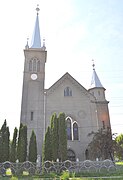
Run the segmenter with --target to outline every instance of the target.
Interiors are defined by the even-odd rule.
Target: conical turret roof
[[[100,80],[96,72],[94,66],[95,68],[95,64],[93,64],[93,72],[91,82],[91,84],[89,89],[96,88],[104,88],[100,81]]]
[[[36,9],[37,13],[36,20],[34,30],[32,37],[31,45],[30,48],[41,48],[41,43],[40,30],[39,23],[39,19],[38,14],[40,13],[38,13],[40,9],[39,10],[38,5]]]

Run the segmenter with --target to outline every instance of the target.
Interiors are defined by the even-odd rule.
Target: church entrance
[[[74,151],[70,149],[68,149],[67,152],[67,159],[71,161],[76,161],[76,157]]]

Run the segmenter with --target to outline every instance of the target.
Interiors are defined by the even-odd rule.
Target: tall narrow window
[[[104,130],[105,128],[105,123],[106,122],[102,121],[103,127]]]
[[[79,140],[78,131],[78,126],[76,122],[73,124],[73,140]]]
[[[36,71],[36,59],[34,59],[33,62],[33,71]]]
[[[72,90],[68,87],[67,86],[64,90],[64,96],[72,96]]]
[[[31,112],[31,121],[33,121],[33,120],[34,116],[33,118],[34,114],[32,110]]]
[[[68,140],[72,140],[71,125],[71,121],[69,117],[67,120],[67,138]]]
[[[32,71],[32,60],[30,60],[29,63],[29,71]]]
[[[37,64],[37,72],[40,72],[40,61],[38,61]]]

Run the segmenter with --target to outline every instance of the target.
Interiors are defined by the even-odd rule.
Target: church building
[[[93,138],[87,135],[93,131],[96,132],[100,129],[110,127],[110,120],[108,106],[108,102],[105,97],[105,89],[101,83],[97,74],[95,70],[95,67],[93,63],[93,70],[91,84],[89,89],[85,88],[67,72],[50,87],[46,90],[44,86],[45,82],[45,66],[47,59],[47,53],[46,48],[44,42],[42,46],[41,40],[39,24],[39,10],[38,5],[36,9],[37,13],[32,42],[31,46],[27,44],[24,50],[24,54],[25,58],[24,66],[23,83],[22,96],[21,113],[20,122],[27,126],[27,130],[28,142],[33,129],[36,135],[38,153],[41,157],[42,150],[42,146],[46,129],[49,125],[51,116],[55,112],[58,116],[60,112],[64,112],[66,116],[67,130],[67,135],[68,141],[67,145],[68,153],[68,159],[73,160],[79,159],[80,160],[84,160],[86,159],[85,155],[88,145]]]

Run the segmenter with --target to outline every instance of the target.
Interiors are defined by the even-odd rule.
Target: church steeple
[[[44,131],[45,122],[44,117],[44,94],[45,74],[45,65],[47,56],[47,52],[45,49],[45,43],[44,41],[42,48],[41,45],[40,33],[39,24],[39,8],[38,5],[36,9],[37,13],[37,14],[32,42],[31,46],[28,45],[28,40],[27,38],[27,43],[24,52],[25,59],[24,63],[23,84],[22,96],[21,113],[21,123],[27,125],[27,135],[28,143],[29,145],[29,141],[32,130],[34,130],[35,134],[36,134],[37,146],[37,152],[40,156],[41,154],[43,141]]]
[[[104,88],[100,81],[98,76],[95,70],[95,66],[94,61],[92,67],[93,65],[93,72],[92,77],[91,84],[89,89],[96,88]]]
[[[39,16],[38,18],[39,12],[40,10],[38,6],[40,5],[37,5],[36,12],[37,10],[37,14],[35,24],[34,31],[32,37],[31,45],[30,48],[41,48],[41,40],[40,33],[39,20]]]

